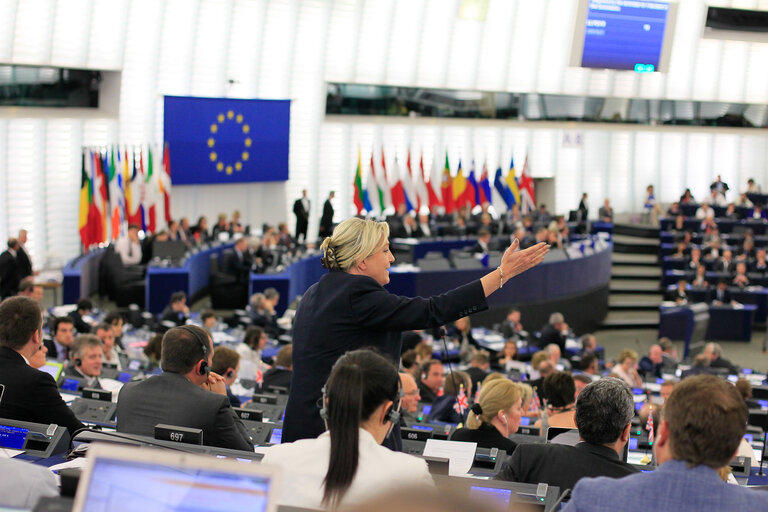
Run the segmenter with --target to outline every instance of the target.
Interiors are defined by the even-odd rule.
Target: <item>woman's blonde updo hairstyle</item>
[[[507,379],[496,379],[482,387],[477,402],[470,411],[467,420],[467,428],[472,429],[478,429],[482,423],[486,423],[490,424],[493,418],[497,416],[498,412],[507,410],[513,406],[517,401],[522,399],[524,393],[521,386]],[[475,411],[481,410],[480,415]]]
[[[326,237],[320,248],[324,255],[321,261],[324,267],[330,270],[339,270],[347,272],[351,268],[375,253],[380,247],[382,240],[389,238],[389,225],[385,222],[377,222],[354,217],[344,221],[337,226],[330,237]]]

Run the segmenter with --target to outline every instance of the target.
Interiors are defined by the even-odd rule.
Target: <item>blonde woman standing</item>
[[[293,379],[284,421],[283,441],[289,442],[304,438],[315,438],[325,430],[316,405],[335,361],[347,351],[367,347],[375,347],[392,361],[399,361],[401,331],[442,326],[466,315],[487,309],[486,297],[498,289],[510,278],[540,263],[549,248],[545,243],[515,253],[519,244],[516,240],[505,253],[499,266],[480,279],[438,296],[409,298],[392,294],[382,287],[389,282],[388,269],[395,260],[389,249],[389,226],[384,222],[352,218],[340,223],[321,245],[323,265],[330,270],[304,294],[296,312],[293,337]],[[392,446],[398,446],[400,441],[398,432],[391,438]]]

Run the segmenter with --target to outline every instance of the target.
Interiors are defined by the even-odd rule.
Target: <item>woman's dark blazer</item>
[[[293,373],[290,393],[284,419],[283,442],[290,442],[300,439],[316,437],[326,429],[319,414],[318,402],[335,361],[347,351],[370,347],[375,348],[397,365],[400,357],[401,331],[442,326],[459,318],[488,308],[480,280],[475,281],[440,295],[427,298],[408,298],[391,294],[371,277],[351,274],[340,271],[331,271],[310,287],[299,303],[294,322],[293,339]]]

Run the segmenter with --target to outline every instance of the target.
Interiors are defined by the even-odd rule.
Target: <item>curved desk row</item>
[[[67,263],[62,271],[63,280],[62,283],[62,304],[74,304],[82,297],[89,297],[98,292],[98,275],[99,265],[106,250],[102,248],[93,250],[74,259]]]
[[[587,250],[585,256],[574,259],[567,259],[564,252],[551,253],[542,264],[514,278],[489,298],[489,310],[473,315],[474,325],[490,326],[503,320],[509,308],[514,305],[520,309],[526,325],[539,326],[547,322],[552,311],[560,311],[565,315],[568,323],[577,332],[587,332],[595,329],[607,314],[611,263],[612,245],[606,244],[602,249],[595,252]],[[420,296],[425,297],[442,293],[481,277],[490,269],[437,271],[401,270],[394,266],[390,271],[390,282],[386,287],[391,293],[411,297]],[[251,274],[249,293],[259,292],[268,287],[275,287],[280,293],[280,302],[277,309],[279,314],[283,313],[288,304],[317,281],[327,271],[321,266],[319,256],[313,256],[297,261],[280,274]],[[443,250],[434,242],[430,242],[430,250]]]

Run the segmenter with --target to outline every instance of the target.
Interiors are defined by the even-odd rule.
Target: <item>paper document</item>
[[[466,474],[471,469],[477,447],[477,443],[473,442],[462,442],[431,439],[427,439],[425,448],[423,454],[425,456],[449,458],[449,476],[460,476]]]
[[[24,453],[22,450],[18,450],[6,448],[0,448],[0,458],[12,458]]]

